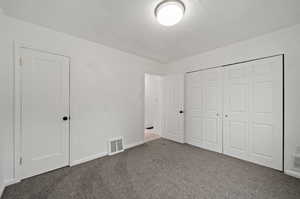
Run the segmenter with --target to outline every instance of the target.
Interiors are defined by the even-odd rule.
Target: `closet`
[[[268,58],[259,59],[255,60],[227,66],[208,69],[195,72],[187,73],[185,77],[185,141],[190,144],[209,150],[214,151],[279,170],[283,170],[283,58],[281,55]]]

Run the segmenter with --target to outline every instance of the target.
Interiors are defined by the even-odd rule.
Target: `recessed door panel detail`
[[[210,85],[205,89],[205,93],[204,95],[206,106],[204,107],[208,110],[206,111],[218,111],[216,110],[218,107],[218,88],[214,86]]]
[[[253,155],[262,156],[262,158],[272,159],[272,139],[269,139],[273,137],[272,135],[273,133],[273,129],[271,125],[259,124],[255,124],[254,123],[253,128],[252,136],[253,140],[252,144],[253,143],[252,147],[253,151]]]
[[[229,145],[230,145],[229,147],[233,149],[231,150],[235,150],[239,153],[242,153],[246,151],[246,147],[247,143],[246,144],[247,138],[247,126],[246,122],[242,122],[234,121],[229,123]]]
[[[254,83],[253,98],[254,102],[254,106],[256,113],[267,113],[271,114],[272,113],[273,101],[273,86],[272,81],[267,81],[265,82],[256,82]]]
[[[205,118],[203,122],[204,122],[204,130],[205,134],[204,141],[211,144],[217,144],[218,142],[218,122],[216,118]]]
[[[230,110],[236,112],[242,112],[246,111],[246,109],[247,85],[241,84],[233,84],[230,89],[230,93],[229,97],[230,103]]]

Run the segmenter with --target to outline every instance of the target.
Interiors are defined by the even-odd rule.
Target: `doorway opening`
[[[144,114],[145,112],[144,119],[145,117],[144,124],[144,141],[147,142],[160,138],[162,131],[162,82],[163,78],[161,76],[152,74],[145,74],[145,79],[144,77],[145,83],[145,105],[144,110],[145,108]]]

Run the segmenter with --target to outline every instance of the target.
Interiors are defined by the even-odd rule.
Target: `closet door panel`
[[[250,96],[251,94],[250,103],[250,117],[249,124],[250,122],[249,143],[249,161],[250,161],[276,169],[282,170],[282,158],[283,148],[282,144],[283,140],[283,130],[282,126],[283,122],[283,93],[282,74],[283,70],[282,63],[282,57],[278,56],[273,58],[252,62],[251,69],[251,85]]]
[[[200,147],[203,147],[203,89],[202,78],[201,73],[191,73],[186,75],[186,81],[185,79],[186,86],[185,93],[186,97],[185,104],[185,141],[190,144]]]
[[[221,80],[222,82],[221,69],[219,68],[217,69],[213,69],[192,73],[186,75],[186,139],[187,143],[191,144],[210,150],[218,152],[222,152],[222,122],[221,118],[222,112],[222,89]]]
[[[224,69],[224,108],[223,123],[224,145],[224,153],[239,158],[282,171],[283,131],[282,127],[283,123],[283,93],[282,89],[283,85],[282,78],[282,56],[253,61],[246,63],[234,65]]]
[[[250,84],[248,75],[249,73],[249,69],[246,63],[238,66],[232,66],[224,69],[223,76],[224,74],[224,113],[223,118],[224,150],[225,154],[246,160],[247,158],[247,146],[249,127],[248,121],[249,119],[249,88]]]
[[[221,74],[222,70],[222,69],[218,68],[214,69],[207,70],[202,72],[203,80],[204,91],[203,98],[203,111],[204,109],[203,118],[203,147],[206,149],[218,152],[222,152],[222,122],[221,118],[222,108],[222,78]]]

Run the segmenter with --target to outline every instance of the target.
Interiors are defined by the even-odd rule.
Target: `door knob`
[[[66,121],[70,118],[68,116],[64,116],[62,119],[64,121]]]
[[[226,113],[225,115],[226,119],[228,116]]]
[[[185,112],[182,110],[180,110],[179,113],[182,114]]]

